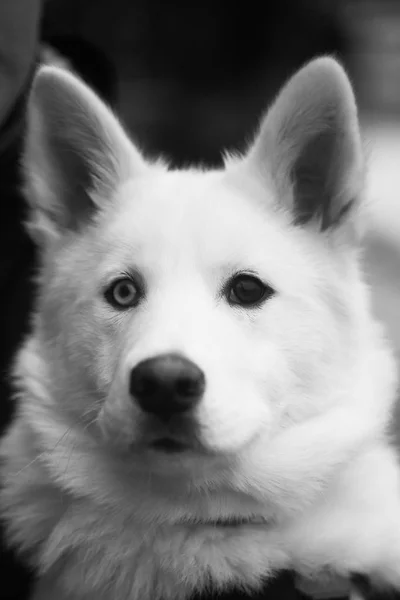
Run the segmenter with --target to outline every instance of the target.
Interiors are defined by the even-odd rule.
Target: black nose
[[[192,362],[177,354],[165,354],[141,362],[132,370],[130,378],[130,393],[144,412],[152,413],[164,419],[192,409],[196,406],[204,393],[205,383],[204,373]]]

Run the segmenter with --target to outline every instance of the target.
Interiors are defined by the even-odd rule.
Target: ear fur
[[[39,69],[34,81],[28,108],[28,123],[24,159],[24,167],[27,195],[32,211],[32,217],[29,226],[34,237],[42,242],[47,238],[61,235],[67,231],[75,230],[85,224],[104,203],[110,202],[117,185],[144,168],[144,161],[111,111],[88,86],[75,75],[61,68],[53,66],[44,66]]]
[[[356,104],[350,82],[344,70],[335,59],[323,57],[309,63],[294,75],[284,87],[263,120],[255,140],[244,160],[263,177],[273,182],[279,201],[290,213],[294,222],[301,225],[313,221],[324,231],[343,222],[359,200],[363,177],[363,165],[361,143]]]

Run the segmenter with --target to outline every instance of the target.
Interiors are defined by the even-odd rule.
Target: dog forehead
[[[250,269],[270,275],[278,282],[295,278],[301,273],[303,278],[312,273],[308,253],[299,251],[304,244],[291,230],[287,222],[273,211],[267,190],[259,196],[252,186],[238,185],[222,171],[202,172],[201,171],[154,172],[126,183],[120,188],[112,213],[105,219],[101,236],[110,250],[110,254],[127,264],[132,260],[139,265],[151,264],[151,268],[162,269],[163,265],[181,265],[218,269]]]
[[[224,278],[237,271],[251,270],[282,290],[305,286],[315,278],[316,270],[303,239],[298,240],[288,224],[268,207],[268,198],[258,197],[250,183],[248,194],[246,185],[238,185],[225,177],[223,173],[172,172],[168,173],[156,173],[128,182],[121,187],[111,209],[94,229],[94,241],[96,260],[99,270],[114,272],[134,268],[143,273],[145,277],[157,278],[158,284],[166,278],[172,284],[172,280],[188,281],[196,277],[206,277],[205,281],[214,281],[215,277]]]
[[[258,234],[262,237],[276,237],[280,236],[279,227],[274,225],[272,212],[269,219],[268,205],[265,201],[265,207],[254,201],[251,195],[231,184],[223,172],[216,171],[204,172],[193,170],[186,171],[156,172],[147,174],[124,184],[119,191],[119,201],[114,212],[114,225],[119,231],[121,235],[129,237],[133,235],[138,242],[156,239],[174,238],[176,243],[187,238],[194,242],[201,240],[211,242],[214,237],[222,242],[224,237],[234,235],[252,238]],[[234,243],[231,237],[230,244]]]

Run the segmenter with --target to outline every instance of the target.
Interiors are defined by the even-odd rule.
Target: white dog
[[[332,58],[320,58],[303,67],[284,87],[244,156],[227,157],[223,170],[169,170],[164,163],[148,164],[111,112],[81,80],[57,67],[43,67],[36,76],[30,101],[25,162],[30,231],[41,248],[37,303],[31,330],[14,363],[19,414],[1,444],[2,472],[1,513],[7,524],[10,541],[26,553],[41,575],[35,595],[36,600],[186,600],[195,590],[256,589],[280,568],[291,568],[303,576],[366,574],[378,583],[400,587],[400,495],[398,462],[388,436],[396,389],[395,363],[379,326],[371,318],[368,293],[359,268],[359,242],[364,223],[362,197],[364,168],[355,101],[346,74]]]

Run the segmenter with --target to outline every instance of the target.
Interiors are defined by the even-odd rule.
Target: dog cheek
[[[99,327],[90,341],[90,345],[92,356],[92,376],[99,394],[103,397],[108,394],[116,376],[118,361],[118,337],[119,339],[118,331],[113,332],[108,330],[104,330]]]
[[[97,382],[101,387],[103,400],[97,421],[104,442],[122,450],[126,449],[140,436],[139,415],[129,395],[128,380],[131,362],[130,357],[131,340],[130,329],[126,324],[122,324],[110,331],[110,326],[102,339],[101,351],[99,348]]]
[[[340,329],[327,308],[322,305],[296,307],[292,306],[282,306],[282,313],[275,316],[274,322],[278,324],[273,332],[274,343],[282,365],[282,369],[275,369],[278,384],[283,398],[282,402],[285,421],[297,422],[323,412],[329,405],[332,390],[337,389],[347,370],[343,368],[343,360],[341,356],[341,334]]]
[[[274,419],[274,407],[270,395],[270,387],[266,372],[266,365],[268,361],[262,346],[254,346],[247,330],[241,331],[230,329],[230,335],[226,336],[230,343],[214,345],[202,360],[208,381],[207,392],[198,412],[202,435],[207,445],[218,451],[235,453],[252,440],[262,430],[268,430]]]
[[[65,409],[79,419],[92,419],[99,410],[103,399],[112,385],[113,375],[117,358],[116,344],[118,333],[115,327],[105,326],[104,320],[94,305],[90,302],[77,304],[69,298],[53,309],[51,317],[47,311],[45,326],[45,332],[48,343],[48,359],[51,364],[55,383],[59,389],[69,389],[69,396],[63,400]]]
[[[87,319],[87,315],[84,312],[76,321],[71,329],[70,338],[72,351],[70,355],[70,360],[74,360],[75,368],[81,371],[83,379],[80,381],[88,381],[90,387],[94,392],[102,395],[110,382],[111,366],[107,360],[111,354],[109,341],[98,325],[93,323],[93,319]]]
[[[133,412],[131,404],[125,401],[124,396],[118,395],[114,397],[108,397],[103,404],[97,418],[97,422],[102,439],[105,444],[110,445],[119,450],[126,450],[139,437],[138,422]]]

